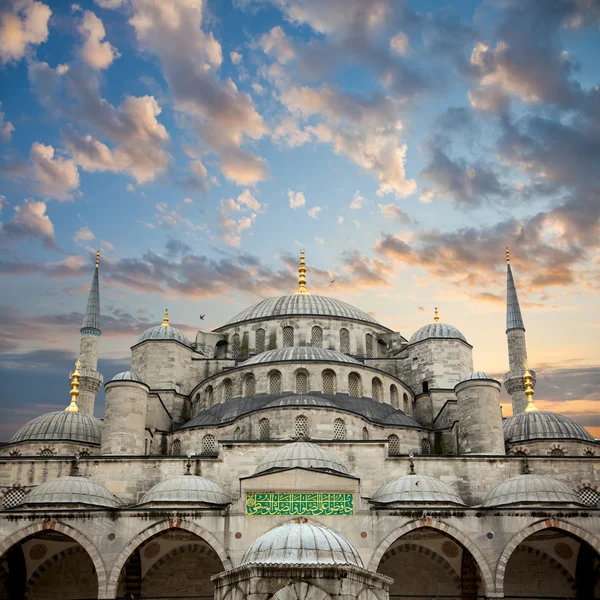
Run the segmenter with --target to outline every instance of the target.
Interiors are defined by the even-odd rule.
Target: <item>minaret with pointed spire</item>
[[[99,338],[101,334],[100,323],[99,269],[100,257],[100,250],[97,250],[95,268],[82,326],[79,358],[81,365],[79,380],[79,388],[78,405],[81,412],[93,415],[95,397],[103,382],[103,376],[97,371]]]
[[[524,412],[528,403],[528,396],[526,395],[525,376],[527,370],[529,377],[529,382],[532,391],[535,384],[535,373],[526,369],[527,357],[527,352],[524,326],[510,263],[510,254],[507,246],[506,251],[507,273],[507,298],[506,331],[508,344],[509,366],[509,372],[504,375],[504,385],[512,400],[513,415]]]

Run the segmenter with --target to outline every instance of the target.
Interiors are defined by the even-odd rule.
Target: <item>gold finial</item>
[[[301,249],[300,254],[300,266],[298,270],[299,272],[299,279],[298,277],[299,288],[296,294],[303,295],[308,294],[306,287],[306,278],[305,255],[305,251]]]
[[[510,247],[506,246],[506,251],[505,249],[506,257],[506,261],[509,265],[510,263],[510,253],[509,248]]]
[[[95,264],[96,268],[99,266],[100,260],[100,249],[98,249],[96,255],[96,260]]]
[[[439,320],[438,308],[436,307],[435,306],[434,313],[434,323],[439,323],[440,318]]]
[[[532,376],[528,368],[528,362],[525,362],[525,372],[524,376],[525,390],[524,392],[527,397],[528,402],[524,412],[528,413],[538,411],[534,404],[533,399],[534,392],[532,380]]]
[[[77,405],[77,398],[79,394],[79,380],[80,374],[78,370],[81,364],[79,358],[75,364],[75,370],[72,375],[71,388],[70,393],[71,397],[71,401],[69,406],[64,410],[67,412],[79,412],[79,409]]]
[[[168,327],[170,326],[169,321],[169,316],[168,309],[165,309],[165,315],[164,313],[163,323],[160,325],[164,327]]]

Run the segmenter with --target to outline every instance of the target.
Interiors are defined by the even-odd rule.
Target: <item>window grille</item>
[[[233,396],[233,384],[231,380],[232,379],[225,379],[222,384],[223,390],[223,402],[227,402],[231,400]]]
[[[399,407],[399,397],[398,390],[396,386],[397,385],[392,384],[390,387],[390,399],[392,407],[398,409]]]
[[[243,395],[245,398],[254,396],[256,392],[255,393],[256,385],[256,381],[254,375],[250,374],[245,377],[244,382],[244,391]]]
[[[365,427],[363,427],[362,432],[362,439],[365,440],[369,440],[369,433],[367,428]]]
[[[550,456],[555,457],[564,457],[565,455],[564,451],[562,449],[558,448],[551,449]]]
[[[399,438],[394,433],[388,437],[388,456],[396,456],[400,454],[400,449]]]
[[[522,450],[518,450],[513,453],[513,456],[519,457],[523,458],[527,456],[526,452]]]
[[[264,418],[259,421],[259,436],[261,440],[270,440],[270,423],[268,419]]]
[[[213,387],[209,385],[206,391],[206,406],[208,407],[212,406],[212,405],[214,401],[214,394]]]
[[[366,334],[365,339],[365,343],[366,357],[369,358],[373,358],[374,354],[373,340],[373,336],[370,334]]]
[[[274,395],[281,394],[282,381],[282,377],[280,371],[271,371],[268,376],[269,388],[269,394]]]
[[[232,357],[235,358],[239,358],[241,353],[241,350],[240,337],[237,333],[232,336],[231,349]]]
[[[311,346],[314,347],[322,348],[323,344],[323,331],[321,327],[317,326],[313,326],[311,332]]]
[[[84,450],[78,453],[78,457],[81,458],[90,457],[91,455],[88,451]]]
[[[283,346],[286,347],[293,347],[294,345],[294,331],[293,327],[288,326],[283,328]]]
[[[295,437],[299,439],[304,439],[308,438],[308,420],[306,416],[302,415],[295,418]]]
[[[350,337],[349,330],[345,328],[342,328],[339,333],[340,337],[340,352],[344,354],[350,354]]]
[[[334,422],[334,439],[338,440],[342,440],[346,439],[346,428],[345,423],[343,419],[337,418]]]
[[[4,495],[2,501],[2,505],[4,509],[10,509],[15,507],[20,504],[27,494],[27,492],[20,488],[16,488],[7,491]]]
[[[584,504],[591,507],[596,507],[600,506],[600,493],[590,487],[585,487],[580,490],[578,494]]]
[[[335,373],[331,370],[325,370],[322,374],[322,388],[324,394],[336,394],[335,377]]]
[[[175,456],[180,456],[181,454],[181,440],[177,439],[173,441],[172,446],[172,455]]]
[[[217,454],[217,446],[216,439],[212,434],[208,434],[203,437],[202,442],[202,455],[212,455]]]
[[[591,457],[595,456],[595,453],[591,450],[586,450],[583,455],[587,457]]]
[[[46,457],[50,457],[54,455],[53,451],[51,449],[47,448],[40,450],[40,456]]]
[[[256,332],[255,343],[255,347],[256,353],[261,353],[265,351],[265,329],[260,328]]]
[[[240,440],[241,438],[241,431],[240,427],[236,427],[236,428],[234,431],[234,440]]]
[[[380,403],[383,399],[382,389],[382,385],[381,381],[377,378],[373,378],[372,383],[372,399]]]
[[[351,397],[362,397],[362,390],[360,376],[355,373],[350,373],[348,377],[348,392]]]
[[[421,454],[424,455],[430,455],[431,453],[431,447],[430,442],[429,440],[425,438],[421,440]]]
[[[296,393],[301,394],[307,394],[309,390],[308,389],[308,376],[306,372],[301,371],[296,374]]]

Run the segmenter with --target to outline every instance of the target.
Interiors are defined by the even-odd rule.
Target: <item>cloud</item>
[[[95,236],[91,230],[87,227],[81,227],[75,234],[74,238],[74,242],[85,247],[87,243],[95,239]]]
[[[378,204],[378,207],[383,216],[387,219],[397,219],[406,224],[410,223],[410,219],[407,213],[394,204]]]
[[[2,225],[0,232],[0,237],[9,240],[38,239],[42,241],[45,247],[51,250],[58,250],[53,223],[46,214],[46,204],[42,202],[26,199],[22,206],[15,206],[15,214],[12,220]]]
[[[315,206],[307,211],[309,216],[314,219],[318,219],[318,213],[322,211],[322,208],[319,206]]]
[[[390,40],[390,48],[396,53],[400,55],[404,55],[408,52],[409,48],[409,40],[407,36],[404,32],[400,32],[392,37]]]
[[[303,192],[293,192],[292,190],[288,190],[288,194],[289,204],[290,208],[295,209],[305,206],[306,202],[305,197]]]
[[[349,207],[352,210],[358,210],[362,208],[365,201],[365,198],[361,196],[360,192],[361,191],[357,190],[354,195]]]
[[[57,156],[53,147],[34,142],[31,147],[30,156],[32,167],[32,174],[36,181],[38,190],[41,195],[59,200],[68,200],[72,198],[72,193],[79,188],[79,176],[76,164],[73,160]]]
[[[4,121],[5,117],[5,113],[0,111],[0,139],[5,142],[10,141],[12,134],[15,129],[12,123],[7,121]],[[0,101],[0,106],[2,104]]]
[[[241,236],[243,232],[251,228],[256,219],[256,212],[263,211],[265,207],[259,203],[249,190],[246,189],[238,196],[237,201],[232,198],[221,200],[219,212],[219,226],[224,242],[231,247],[240,247],[241,243]],[[241,213],[248,210],[257,211],[250,214],[241,215]],[[238,219],[234,218],[235,213],[240,213]]]
[[[362,254],[357,250],[353,251],[346,251],[342,253],[341,258],[343,266],[343,270],[345,274],[342,279],[350,278],[354,280],[356,287],[365,288],[392,287],[388,278],[393,275],[393,268],[388,264],[378,258],[370,259]]]
[[[106,34],[104,26],[101,20],[92,11],[84,11],[82,20],[78,27],[78,30],[84,41],[81,51],[82,58],[88,65],[94,69],[105,69],[109,67],[115,59],[119,57],[120,55],[116,48],[107,41],[103,41]]]
[[[230,52],[230,58],[231,62],[235,65],[237,65],[241,63],[243,58],[241,54],[235,51],[231,51],[233,52]]]
[[[19,60],[32,52],[34,47],[48,40],[48,22],[52,13],[49,7],[41,2],[30,0],[9,0],[0,14],[0,62],[5,63]]]
[[[324,239],[320,237],[316,236],[315,238],[315,242],[319,245],[325,245],[326,243]]]
[[[265,54],[272,56],[280,63],[285,64],[294,58],[296,53],[292,44],[286,36],[280,25],[272,28],[269,32],[260,37],[259,44]]]
[[[118,9],[124,4],[126,0],[94,0],[95,4],[96,4],[102,8],[107,9]]]

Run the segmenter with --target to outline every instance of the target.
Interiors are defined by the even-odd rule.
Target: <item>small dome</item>
[[[138,375],[131,371],[125,371],[116,374],[110,381],[132,381],[140,383],[144,383],[143,382]]]
[[[79,442],[89,444],[100,444],[101,434],[101,421],[93,416],[80,412],[68,412],[63,410],[44,414],[28,422],[13,435],[10,443],[41,441],[52,441]]]
[[[563,415],[555,413],[539,411],[521,413],[504,420],[503,424],[504,438],[512,443],[538,439],[572,439],[590,442],[595,441],[592,435],[581,426]]]
[[[241,565],[254,564],[329,564],[363,566],[360,556],[350,543],[337,533],[326,527],[311,523],[288,523],[274,528],[261,536],[251,544],[242,557]]]
[[[477,372],[472,372],[463,377],[459,383],[467,381],[476,380],[485,380],[496,381],[486,373],[482,371],[475,371]]]
[[[285,361],[293,361],[291,362],[304,361],[338,362],[361,365],[361,363],[352,357],[333,350],[310,347],[286,347],[261,353],[245,361],[243,366]]]
[[[428,339],[436,338],[439,339],[459,339],[467,343],[465,336],[456,328],[450,325],[442,323],[430,323],[417,330],[411,337],[409,342],[410,344]]]
[[[347,470],[336,455],[327,449],[318,445],[307,442],[293,442],[285,445],[269,453],[259,464],[255,470],[256,474],[268,471],[274,469],[288,469],[298,467],[321,470],[331,471],[339,473],[347,474]]]
[[[189,347],[192,345],[184,334],[176,328],[171,326],[157,325],[146,330],[138,339],[138,343],[148,340],[175,340]]]
[[[417,474],[413,474],[397,478],[381,486],[373,495],[369,501],[380,504],[401,503],[436,503],[464,505],[464,503],[458,494],[447,484],[434,477]]]
[[[65,476],[41,484],[36,487],[24,497],[20,504],[25,506],[55,504],[72,504],[114,508],[120,505],[118,499],[103,486],[84,477],[74,476]]]
[[[533,474],[525,474],[510,478],[493,488],[488,494],[482,503],[482,507],[493,507],[527,503],[539,504],[556,503],[582,505],[581,499],[570,489],[565,484],[550,477]]]
[[[230,497],[218,484],[208,479],[202,477],[190,475],[182,475],[169,478],[159,482],[144,494],[139,504],[156,503],[166,503],[170,504],[177,503],[193,504],[202,503],[221,505],[229,504],[232,501]]]

